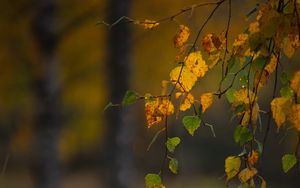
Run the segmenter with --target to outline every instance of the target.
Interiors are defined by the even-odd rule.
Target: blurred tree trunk
[[[129,124],[128,113],[125,108],[120,109],[114,108],[113,110],[109,110],[107,114],[107,128],[108,130],[106,142],[106,157],[105,161],[107,176],[107,187],[116,188],[131,188],[134,181],[135,173],[133,162],[132,142],[134,137],[134,133],[133,126]],[[122,22],[120,22],[110,29],[108,33],[108,44],[109,54],[107,63],[107,67],[109,71],[108,83],[109,85],[109,93],[111,101],[116,102],[120,102],[129,86],[130,64],[130,58],[131,46],[130,41],[131,37],[129,24]],[[131,0],[109,0],[109,12],[108,19],[111,24],[123,16],[128,16],[130,11],[131,4]]]
[[[36,96],[36,112],[35,125],[36,137],[35,144],[33,148],[33,171],[36,184],[36,187],[41,188],[54,188],[59,187],[59,180],[60,176],[58,162],[57,140],[59,131],[61,125],[60,121],[60,111],[61,107],[60,102],[60,95],[57,78],[58,78],[58,69],[57,71],[58,62],[56,56],[57,40],[57,36],[55,22],[56,4],[55,0],[36,0],[35,2],[36,8],[33,17],[32,28],[32,32],[36,41],[37,57],[36,68],[33,89]]]

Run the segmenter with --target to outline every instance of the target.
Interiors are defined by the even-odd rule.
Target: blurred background
[[[142,101],[125,108],[111,108],[103,112],[104,107],[110,102],[119,103],[128,88],[134,90],[141,94],[150,93],[156,96],[160,94],[162,80],[168,80],[169,71],[176,66],[175,57],[177,53],[173,46],[173,37],[177,31],[179,24],[186,24],[191,30],[191,40],[195,37],[196,32],[214,6],[195,9],[192,13],[185,14],[152,30],[144,30],[140,26],[121,22],[111,29],[98,23],[102,21],[112,23],[122,16],[128,16],[135,19],[144,19],[157,20],[173,14],[182,8],[204,1],[198,0],[153,0],[149,1],[139,0],[60,0],[12,0],[1,1],[0,12],[0,126],[0,188],[87,188],[127,188],[144,187],[144,175],[149,172],[158,173],[160,167],[164,149],[163,138],[159,137],[148,152],[147,147],[155,133],[162,128],[160,124],[148,130],[144,115],[144,105]],[[209,127],[201,127],[194,137],[189,136],[178,119],[170,119],[171,136],[180,136],[182,140],[175,153],[179,163],[179,174],[174,176],[165,169],[165,184],[171,188],[225,187],[224,160],[227,156],[239,154],[241,150],[233,139],[233,132],[236,122],[230,122],[230,105],[223,99],[216,99],[213,105],[205,114],[205,121],[215,126],[216,139],[212,135]],[[299,172],[296,167],[284,176],[280,165],[282,153],[293,153],[297,138],[295,131],[282,131],[278,133],[273,123],[266,148],[266,158],[260,172],[270,187],[300,187]],[[233,1],[232,24],[229,35],[230,42],[239,33],[243,32],[246,25],[245,16],[257,4],[256,0]],[[216,13],[202,33],[220,33],[226,29],[228,4],[224,3]],[[217,90],[217,83],[220,78],[220,71],[216,70],[208,73],[207,78],[202,79],[194,91],[196,97],[204,92]],[[271,95],[272,87],[269,83],[260,96],[260,108],[267,111]],[[284,67],[292,72],[299,67],[299,53],[291,60],[289,67]],[[262,115],[262,125],[266,125],[266,118]],[[259,133],[258,138],[262,138],[263,133]],[[236,187],[236,181],[231,186]]]

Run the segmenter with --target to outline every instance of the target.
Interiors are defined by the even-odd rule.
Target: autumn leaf
[[[274,55],[272,55],[268,64],[265,66],[264,70],[265,70],[267,71],[269,75],[274,72],[275,68],[276,70],[277,62],[277,57]]]
[[[190,34],[190,29],[186,26],[182,25],[178,26],[180,27],[178,32],[177,33],[174,38],[174,44],[175,48],[180,48],[186,43],[188,39]]]
[[[274,119],[278,128],[280,128],[282,125],[286,120],[286,118],[292,103],[291,98],[285,97],[277,97],[279,98],[274,98],[271,103],[271,109],[273,116]]]
[[[256,33],[260,31],[259,24],[259,22],[257,21],[255,21],[251,23],[250,22],[248,30],[250,34]]]
[[[296,165],[297,161],[297,159],[295,155],[291,154],[285,154],[282,158],[282,167],[284,172],[287,173],[290,169]]]
[[[241,159],[238,157],[234,156],[230,156],[225,159],[225,170],[227,177],[227,181],[228,181],[237,175],[239,171],[241,164]]]
[[[250,168],[246,168],[241,171],[238,176],[240,181],[243,183],[247,182],[248,180],[252,178],[257,174],[257,170],[253,167],[252,166],[250,170]]]
[[[290,123],[291,121],[291,123],[296,129],[297,130],[300,132],[300,104],[293,104],[288,114],[288,119]]]
[[[291,58],[294,54],[297,48],[298,49],[300,47],[299,36],[294,34],[289,34],[285,39],[284,37],[283,44],[283,51],[285,55],[289,58]]]
[[[253,166],[255,164],[256,164],[259,158],[259,155],[257,151],[253,150],[249,153],[249,154],[247,158],[248,163]]]
[[[194,102],[194,96],[192,94],[188,93],[185,97],[183,101],[180,106],[180,111],[185,111],[191,107],[191,106]]]
[[[195,75],[200,78],[203,77],[208,70],[208,66],[207,66],[205,61],[203,59],[200,51],[196,51],[198,52],[193,52],[188,55],[185,59],[184,62],[187,68],[188,69]]]
[[[268,71],[264,70],[257,70],[254,77],[254,86],[258,89],[256,90],[260,90],[266,83],[269,75]]]
[[[184,126],[187,130],[189,134],[193,136],[195,131],[200,127],[201,119],[197,116],[186,116],[184,117],[183,117],[182,121]]]
[[[153,125],[158,123],[162,121],[163,117],[166,116],[170,115],[174,113],[174,107],[170,100],[157,98],[155,99],[151,100],[146,100],[145,105],[145,111],[147,122],[148,128],[149,128]]]
[[[207,108],[211,106],[213,102],[213,94],[211,93],[205,93],[200,96],[200,100],[202,107],[202,112],[205,112]]]
[[[237,91],[234,94],[235,101],[233,103],[234,106],[239,106],[237,105],[244,104],[249,105],[251,101],[251,103],[252,103],[254,99],[254,94],[251,90],[245,89],[241,89]],[[255,102],[257,99],[257,95],[255,98]]]
[[[212,36],[215,34],[208,34],[204,36],[202,40],[202,45],[205,52],[210,53],[214,50],[215,47],[212,41]]]
[[[235,55],[240,53],[241,51],[246,49],[249,36],[248,35],[248,34],[241,33],[243,34],[239,34],[237,38],[234,40],[233,47],[233,54],[235,54]]]
[[[144,29],[152,29],[160,25],[159,24],[159,23],[155,21],[146,19],[144,21],[140,21],[136,22],[137,24],[142,26]]]
[[[179,66],[175,68],[170,72],[170,81],[174,84],[176,84],[177,89],[178,89],[183,92],[189,92],[192,88],[197,80],[197,76],[194,75],[189,69],[184,66],[183,67]],[[180,83],[177,83],[177,79],[178,81]],[[180,75],[180,79],[179,76],[179,74]],[[179,78],[179,81],[178,79]]]

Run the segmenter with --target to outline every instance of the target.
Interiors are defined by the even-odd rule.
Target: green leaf
[[[254,140],[257,144],[257,150],[260,155],[262,154],[263,150],[263,144],[258,141],[259,140],[254,139]]]
[[[249,36],[249,44],[251,51],[253,51],[257,52],[265,41],[265,38],[261,35],[260,31],[259,33],[255,33]]]
[[[190,135],[191,134],[193,136],[195,131],[200,127],[201,119],[197,116],[187,116],[183,117],[183,121],[182,119],[185,128],[186,128]]]
[[[284,172],[286,173],[293,167],[294,167],[297,162],[297,159],[295,155],[291,154],[285,154],[282,158],[282,167]]]
[[[136,92],[129,90],[128,90],[123,98],[122,103],[122,105],[129,105],[135,103],[139,97]]]
[[[288,86],[281,88],[280,91],[280,95],[283,97],[292,97],[294,94],[293,90]]]
[[[227,90],[225,94],[227,99],[229,103],[233,103],[235,100],[235,96],[236,90],[231,88]]]
[[[260,56],[256,58],[253,62],[253,67],[261,70],[262,69],[264,68],[268,61],[268,58],[267,58],[263,56]]]
[[[287,84],[291,78],[291,75],[287,72],[283,71],[280,76],[280,80],[283,85]]]
[[[240,143],[240,145],[243,145],[249,141],[253,139],[253,135],[247,127],[240,125],[238,126],[237,126],[234,132],[234,139],[236,143]]]
[[[168,157],[170,158],[169,165],[170,166],[168,166],[170,170],[172,173],[177,174],[178,168],[178,160],[174,158]]]
[[[167,148],[169,152],[173,153],[176,147],[181,141],[179,137],[175,137],[171,138],[168,138],[167,142],[165,143]]]
[[[158,186],[162,184],[161,177],[157,174],[152,174],[150,173],[145,176],[145,180],[146,188],[152,188],[156,186]]]
[[[242,104],[240,105],[238,105],[235,109],[234,114],[237,114],[244,111],[245,110],[245,106]]]
[[[247,76],[245,75],[241,77],[240,76],[239,82],[242,88],[243,87],[247,87],[249,82]]]
[[[234,57],[231,57],[228,61],[228,65],[227,66],[228,72],[232,69],[234,65],[238,63],[238,58]]]

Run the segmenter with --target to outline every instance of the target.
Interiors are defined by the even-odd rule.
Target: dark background
[[[203,1],[191,0],[178,1],[170,0],[87,0],[83,1],[79,0],[13,0],[0,3],[0,135],[0,187],[11,188],[26,188],[37,187],[41,188],[120,187],[144,187],[143,182],[146,173],[159,171],[164,149],[163,138],[159,137],[150,150],[146,150],[154,134],[161,129],[161,124],[147,129],[144,115],[144,105],[143,101],[126,108],[111,108],[103,112],[105,105],[109,102],[117,103],[121,101],[126,89],[132,89],[141,94],[150,93],[154,95],[160,94],[161,80],[168,80],[169,71],[176,66],[175,59],[176,53],[172,41],[180,23],[191,27],[191,40],[195,37],[196,31],[205,19],[212,7],[199,8],[179,17],[175,21],[165,23],[152,30],[143,30],[140,26],[121,22],[110,29],[103,25],[96,23],[103,21],[110,23],[125,15],[135,19],[145,19],[156,20],[173,14],[182,8]],[[233,132],[236,122],[230,122],[230,105],[223,99],[216,99],[213,105],[204,116],[206,122],[213,124],[217,137],[213,137],[209,127],[201,127],[194,137],[189,136],[179,120],[170,119],[171,135],[182,137],[182,142],[174,153],[179,161],[179,175],[172,175],[167,171],[165,179],[166,185],[173,188],[216,187],[225,187],[224,160],[228,155],[236,155],[242,151],[233,140]],[[297,138],[295,131],[282,131],[278,133],[273,123],[267,143],[265,159],[260,173],[266,180],[270,187],[300,187],[299,172],[296,167],[285,176],[281,168],[281,155],[294,151]],[[232,23],[229,34],[229,45],[248,23],[244,17],[255,5],[257,1],[233,1]],[[227,19],[227,7],[225,2],[216,13],[202,33],[219,33],[225,30]],[[206,78],[202,79],[193,92],[196,97],[202,92],[217,90],[217,83],[220,78],[220,71],[216,70],[208,73]],[[272,89],[269,83],[263,90],[260,96],[260,109],[268,111]],[[300,66],[298,52],[285,68],[291,72]],[[266,119],[262,114],[262,125],[266,125]],[[262,132],[257,136],[262,139]]]

